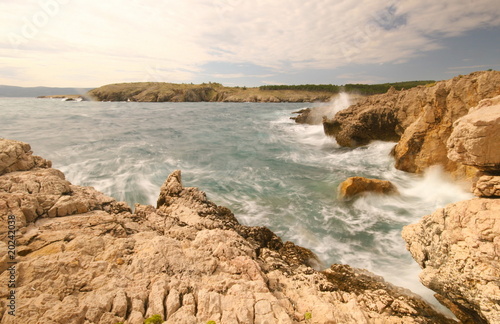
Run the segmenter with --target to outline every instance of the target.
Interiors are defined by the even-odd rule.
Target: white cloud
[[[440,48],[439,37],[457,36],[469,30],[500,25],[500,9],[495,0],[414,0],[389,2],[382,0],[320,0],[314,1],[292,0],[223,0],[217,1],[195,0],[148,1],[128,0],[39,0],[18,2],[0,2],[0,11],[8,14],[0,20],[0,28],[5,36],[0,41],[0,58],[15,56],[16,60],[0,61],[0,69],[9,67],[25,71],[25,85],[63,85],[90,86],[125,80],[141,80],[152,77],[163,81],[182,82],[191,80],[202,71],[202,66],[211,62],[242,63],[265,67],[276,72],[295,72],[307,69],[330,69],[351,64],[390,63],[403,62],[423,53]],[[249,76],[236,71],[217,75],[222,78]],[[0,83],[9,83],[8,77],[2,76]]]

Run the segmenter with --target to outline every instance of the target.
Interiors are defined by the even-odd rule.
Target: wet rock
[[[338,195],[340,199],[349,199],[364,193],[368,192],[382,194],[397,194],[398,192],[397,188],[389,181],[385,180],[374,179],[370,179],[362,177],[351,177],[342,182],[339,186],[339,191]]]

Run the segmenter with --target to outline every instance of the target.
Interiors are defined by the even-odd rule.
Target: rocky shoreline
[[[500,199],[500,100],[500,71],[484,71],[439,82],[429,87],[419,87],[402,91],[391,90],[386,94],[369,97],[335,115],[332,119],[323,119],[325,134],[335,137],[340,146],[355,147],[365,145],[374,140],[392,141],[397,142],[393,151],[396,168],[419,174],[432,165],[440,165],[457,179],[472,182],[472,191],[478,198],[449,205],[423,218],[419,223],[404,227],[402,234],[407,243],[407,248],[423,270],[420,276],[421,282],[436,293],[436,298],[453,312],[462,323],[500,323]],[[363,179],[363,186],[368,181],[382,181]]]
[[[310,250],[282,240],[267,228],[241,225],[229,209],[213,204],[201,190],[183,186],[180,171],[172,172],[162,186],[156,206],[136,205],[134,209],[89,187],[73,185],[66,180],[63,173],[51,167],[51,162],[32,154],[29,144],[0,138],[0,323],[143,323],[146,318],[157,316],[165,323],[345,323],[458,323],[438,312],[418,296],[405,289],[394,286],[368,271],[337,264],[324,267]],[[398,141],[394,151],[397,167],[418,173],[435,164],[440,164],[457,178],[473,183],[472,189],[477,198],[449,205],[404,228],[402,235],[412,256],[423,270],[420,277],[423,284],[436,292],[436,298],[451,310],[461,323],[500,323],[500,141],[500,72],[486,71],[459,77],[433,85],[368,97],[340,112],[333,119],[323,121],[326,133],[336,137],[341,146],[360,146],[375,140]],[[345,200],[369,190],[395,194],[390,184],[376,179],[351,179],[343,183]]]
[[[161,188],[157,206],[136,205],[134,212],[123,202],[118,202],[93,189],[70,184],[61,172],[51,168],[51,163],[32,154],[28,144],[16,141],[0,139],[0,247],[3,256],[0,262],[0,323],[143,323],[145,318],[158,315],[167,323],[287,323],[456,323],[437,312],[423,300],[406,289],[395,287],[369,272],[344,265],[334,265],[323,271],[312,251],[284,242],[267,228],[241,226],[229,209],[211,203],[201,190],[183,186],[180,171],[173,172]],[[15,264],[9,263],[9,222],[14,219],[16,233]],[[13,275],[15,285],[9,289],[8,284]],[[14,290],[14,303],[7,299]]]
[[[453,312],[462,323],[500,323],[500,199],[500,115],[500,71],[482,71],[429,85],[400,91],[392,89],[385,94],[367,97],[336,114],[333,118],[322,118],[325,134],[334,137],[339,145],[347,147],[362,146],[376,140],[396,142],[393,152],[396,168],[409,172],[421,173],[431,166],[440,165],[457,180],[472,184],[472,191],[478,198],[449,205],[423,218],[419,223],[406,226],[402,233],[411,254],[423,270],[420,276],[421,282],[436,293],[436,298]],[[339,189],[339,197],[346,198],[364,191],[382,192],[391,185],[383,180],[354,177],[343,182]],[[301,112],[296,121],[301,123],[316,122],[309,118],[316,108]]]
[[[458,178],[469,178],[474,176],[475,169],[447,158],[447,141],[453,129],[453,123],[460,118],[468,114],[470,108],[477,106],[481,100],[491,98],[500,95],[500,71],[481,71],[439,82],[429,86],[420,86],[406,90],[399,91],[392,89],[385,94],[370,96],[336,114],[334,118],[324,120],[323,124],[326,134],[334,137],[339,145],[347,147],[355,147],[365,145],[372,141],[378,140],[398,142],[394,149],[395,167],[407,172],[421,173],[430,166],[437,164],[442,165],[447,172]]]

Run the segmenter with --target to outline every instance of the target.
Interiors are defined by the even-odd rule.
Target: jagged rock
[[[162,187],[157,207],[137,205],[133,214],[127,206],[88,188],[69,185],[57,171],[34,170],[4,174],[0,178],[4,191],[0,193],[0,213],[2,224],[6,224],[6,218],[13,214],[17,221],[16,316],[9,316],[6,297],[9,293],[6,285],[0,285],[0,320],[1,324],[20,323],[142,323],[147,316],[158,314],[169,323],[205,323],[211,319],[219,323],[305,323],[309,321],[323,323],[455,323],[434,310],[420,298],[365,271],[339,265],[322,272],[309,267],[317,261],[313,253],[290,242],[284,242],[266,227],[249,227],[239,224],[229,209],[211,203],[201,190],[182,186],[181,171],[173,172]],[[38,202],[38,197],[43,201],[34,209],[35,215],[29,219],[23,212],[24,201]],[[9,276],[7,258],[0,259],[0,282],[6,282]],[[56,205],[67,206],[67,212],[49,218],[48,211]],[[7,255],[6,229],[3,225],[0,229],[2,255]],[[53,195],[52,206],[42,199]],[[15,186],[8,185],[15,179],[20,179]],[[79,209],[80,203],[89,210]],[[46,186],[43,179],[51,182]],[[39,182],[40,186],[28,185]]]
[[[338,191],[339,191],[338,195],[340,199],[348,199],[358,195],[362,193],[369,192],[383,194],[394,194],[398,192],[397,188],[389,181],[385,180],[374,179],[370,179],[362,177],[351,177],[343,181],[339,186]]]
[[[322,125],[323,117],[331,114],[332,108],[329,106],[317,106],[319,107],[305,108],[300,110],[293,113],[298,115],[295,117],[289,117],[297,123],[301,124],[318,125]]]
[[[0,156],[7,156],[3,169],[5,173],[0,176],[0,221],[6,223],[9,215],[15,215],[19,226],[24,227],[40,218],[49,217],[58,217],[84,213],[94,210],[101,210],[130,211],[129,207],[124,203],[120,203],[90,187],[73,186],[66,180],[64,175],[61,171],[50,168],[51,162],[37,156],[33,156],[29,145],[23,142],[0,139],[0,149],[4,148],[5,152],[0,152]],[[3,239],[5,234],[0,231],[0,239]]]
[[[321,117],[318,121],[310,120],[309,119],[311,111],[311,108],[305,108],[291,113],[296,114],[298,115],[295,117],[291,117],[289,118],[293,120],[297,123],[304,124],[312,124],[312,125],[321,123]]]
[[[500,197],[500,176],[482,175],[473,185],[473,192],[475,196],[482,197],[486,197],[491,198]]]
[[[418,223],[405,227],[402,234],[413,257],[419,264],[423,270],[420,276],[422,283],[439,294],[441,300],[454,304],[457,310],[455,314],[465,323],[500,323],[500,262],[497,255],[500,250],[500,200],[478,198],[449,205],[425,217]]]
[[[453,131],[448,140],[448,159],[467,165],[473,166],[483,171],[496,172],[500,172],[500,96],[490,99],[482,100],[477,107],[473,108],[471,112],[465,116],[455,121]]]
[[[37,156],[33,156],[30,145],[29,144],[13,140],[9,140],[0,138],[0,175],[10,172],[17,171],[24,171],[29,170],[35,167],[51,167],[51,162]]]
[[[348,108],[336,114],[334,118],[324,121],[325,134],[336,137],[337,142],[342,146],[354,147],[366,144],[374,140],[394,141],[398,143],[394,150],[396,168],[409,172],[421,173],[431,165],[440,164],[448,171],[453,173],[458,177],[468,177],[473,176],[475,170],[447,158],[447,149],[446,144],[452,130],[453,123],[459,118],[467,114],[470,108],[475,106],[482,100],[500,95],[500,71],[482,71],[440,82],[432,86],[422,86],[400,91],[393,91],[380,95],[371,96]]]

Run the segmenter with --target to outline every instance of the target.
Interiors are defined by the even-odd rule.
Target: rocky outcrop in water
[[[480,175],[473,186],[474,195],[482,197],[449,205],[422,219],[419,223],[405,227],[403,234],[410,252],[423,270],[420,277],[423,284],[437,292],[439,299],[453,311],[465,323],[500,323],[500,199],[491,199],[500,197],[500,159],[498,142],[500,144],[500,96],[489,100],[483,101],[467,115],[457,120],[453,131],[448,141],[449,157],[453,160],[463,163],[481,170]]]
[[[289,323],[454,323],[436,312],[421,299],[405,289],[395,287],[366,271],[343,265],[334,265],[322,272],[314,269],[318,262],[313,253],[290,242],[284,242],[267,228],[241,226],[229,209],[211,203],[201,190],[183,186],[180,170],[171,174],[161,188],[157,206],[136,205],[133,214],[127,206],[88,187],[75,186],[66,181],[62,173],[50,167],[50,163],[31,154],[28,144],[0,139],[2,170],[0,178],[0,296],[0,323],[142,323],[145,318],[158,314],[167,323]],[[13,245],[10,231],[16,231]]]
[[[370,192],[380,194],[396,194],[398,191],[396,187],[389,181],[385,180],[374,179],[370,179],[362,177],[351,177],[343,181],[339,186],[338,191],[339,191],[338,195],[340,199],[349,199],[364,193]]]
[[[336,114],[334,118],[325,120],[323,125],[327,135],[334,136],[340,146],[354,147],[364,145],[374,140],[393,141],[398,142],[394,150],[394,155],[397,169],[418,173],[422,172],[428,167],[435,164],[440,164],[448,171],[459,177],[469,177],[476,171],[460,162],[448,159],[446,143],[452,131],[454,122],[468,113],[470,108],[474,107],[482,100],[500,95],[500,71],[482,71],[440,82],[430,86],[421,86],[402,91],[390,90],[385,94],[371,96],[348,108]]]

